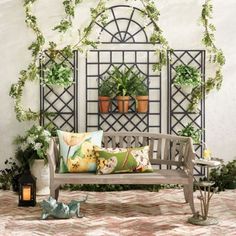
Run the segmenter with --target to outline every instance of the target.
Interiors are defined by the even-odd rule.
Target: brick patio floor
[[[197,235],[201,236],[214,235],[224,236],[236,235],[236,190],[229,190],[213,196],[210,208],[210,214],[219,218],[219,225],[209,226],[194,226],[186,222],[191,213],[189,205],[184,202],[183,190],[179,189],[166,189],[158,192],[138,191],[110,192],[76,192],[60,191],[59,201],[68,202],[72,199],[79,199],[88,194],[88,199],[86,203],[82,205],[81,209],[85,217],[66,220],[40,220],[41,210],[39,206],[27,208],[21,208],[17,207],[17,203],[18,199],[16,194],[10,191],[0,191],[0,235],[5,236],[9,235],[26,236],[38,235],[42,236],[47,235],[57,235],[65,236],[69,235],[88,236],[132,236],[173,235],[184,236]],[[199,210],[199,202],[196,198],[199,193],[195,192],[195,207]],[[47,198],[46,196],[38,197],[37,201]]]

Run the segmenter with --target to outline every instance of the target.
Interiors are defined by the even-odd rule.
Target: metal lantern
[[[36,204],[36,178],[32,175],[31,175],[30,171],[27,171],[23,173],[19,179],[19,202],[18,206],[35,206]]]

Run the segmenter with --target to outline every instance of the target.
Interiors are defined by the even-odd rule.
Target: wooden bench
[[[154,173],[136,173],[101,175],[97,175],[94,173],[58,173],[59,161],[58,156],[58,146],[54,139],[51,140],[48,152],[48,156],[50,172],[50,195],[55,198],[58,199],[60,185],[69,184],[178,184],[183,185],[185,199],[190,205],[193,214],[195,212],[194,208],[193,193],[193,160],[195,155],[191,138],[163,134],[149,133],[134,133],[130,132],[125,133],[115,132],[108,132],[104,134],[103,142],[105,147],[133,147],[149,145],[150,149],[150,160],[154,170]]]

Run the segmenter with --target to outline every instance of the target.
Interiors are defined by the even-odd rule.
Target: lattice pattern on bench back
[[[118,147],[122,148],[123,147],[135,147],[149,145],[150,149],[150,155],[149,155],[152,165],[156,165],[157,168],[164,169],[170,169],[174,166],[178,168],[185,166],[189,158],[188,156],[188,152],[191,145],[191,141],[189,138],[170,135],[161,134],[124,132],[123,133],[119,132],[108,132],[104,134],[103,145],[106,147],[111,147],[113,148]]]

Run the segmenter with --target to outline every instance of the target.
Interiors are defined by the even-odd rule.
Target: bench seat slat
[[[164,170],[156,170],[152,173],[125,173],[119,174],[101,175],[97,175],[94,173],[70,173],[56,174],[54,179],[55,183],[57,182],[61,184],[71,183],[72,184],[138,184],[136,183],[143,184],[188,184],[188,177],[183,170],[171,170],[171,171],[162,169]]]

